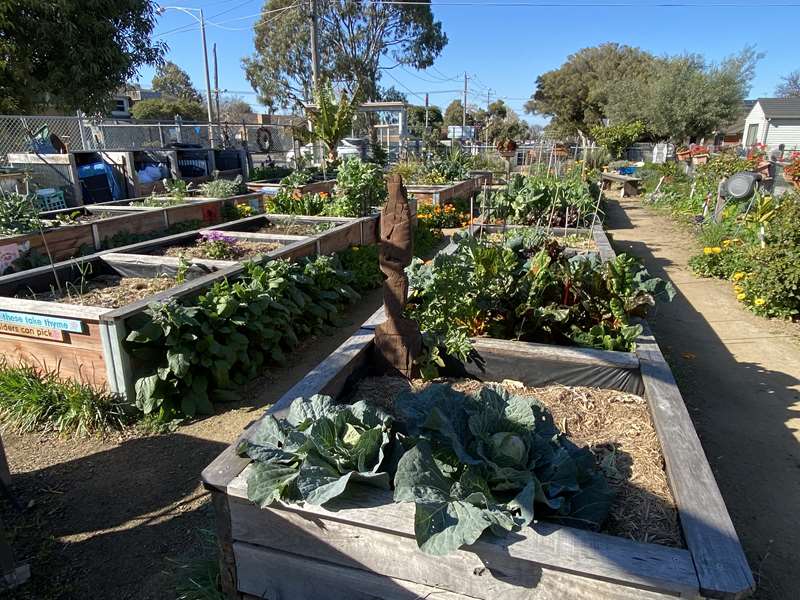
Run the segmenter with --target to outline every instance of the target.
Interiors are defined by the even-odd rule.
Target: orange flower
[[[329,197],[329,193],[322,191],[324,192],[320,192],[319,195],[322,199],[326,199]]]
[[[302,198],[302,194],[299,189],[294,189],[292,194],[292,198],[295,200],[301,200]]]

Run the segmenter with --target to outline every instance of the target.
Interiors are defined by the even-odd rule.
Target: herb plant
[[[238,175],[235,179],[231,180],[223,179],[217,179],[204,183],[199,186],[199,191],[201,196],[211,198],[226,198],[246,193],[247,189],[244,185],[242,175]]]
[[[362,161],[356,157],[350,157],[343,160],[338,170],[334,195],[334,201],[329,211],[330,216],[355,217],[366,216],[370,211],[372,207],[382,205],[387,195],[387,189],[382,170],[379,165]]]

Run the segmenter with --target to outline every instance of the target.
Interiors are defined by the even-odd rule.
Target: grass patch
[[[225,596],[220,589],[220,572],[217,554],[216,536],[212,531],[201,529],[198,533],[200,545],[203,551],[202,556],[183,564],[179,565],[176,575],[178,582],[176,586],[177,600],[225,600]]]
[[[15,432],[26,433],[37,431],[53,431],[83,435],[119,430],[136,418],[129,407],[120,397],[97,389],[88,384],[60,378],[58,372],[40,369],[27,365],[11,365],[6,362],[0,362],[0,423]]]

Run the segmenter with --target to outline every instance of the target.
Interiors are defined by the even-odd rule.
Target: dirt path
[[[800,528],[800,348],[797,342],[797,326],[769,321],[750,314],[736,302],[729,282],[695,278],[687,267],[687,260],[699,247],[690,232],[650,208],[644,208],[638,199],[609,202],[606,226],[618,252],[625,251],[642,259],[653,274],[670,279],[680,293],[670,305],[662,305],[652,322],[659,341],[670,362],[759,585],[758,598],[781,600],[797,597],[800,584],[797,538]]]
[[[199,474],[253,419],[351,335],[381,305],[381,290],[374,290],[343,316],[346,324],[329,335],[310,339],[288,358],[288,367],[270,369],[263,379],[253,383],[239,403],[219,406],[219,413],[165,435],[143,436],[130,431],[109,439],[66,440],[51,436],[2,434],[17,496],[26,509],[20,515],[0,498],[0,515],[11,536],[18,557],[30,563],[33,579],[23,587],[0,597],[30,600],[86,600],[175,600],[175,582],[186,577],[186,563],[203,554],[202,532],[213,530],[213,518],[207,494],[199,483]]]

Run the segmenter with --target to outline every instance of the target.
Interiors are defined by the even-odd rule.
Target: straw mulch
[[[502,385],[515,394],[535,397],[549,409],[557,426],[573,443],[590,448],[617,495],[602,532],[638,541],[677,547],[684,547],[675,505],[667,480],[661,448],[644,399],[638,396],[613,390],[555,385],[539,388],[524,388],[517,382],[506,382]],[[393,413],[393,398],[403,389],[422,389],[428,384],[421,381],[408,382],[400,378],[379,377],[362,380],[355,394],[358,399],[365,399]],[[473,381],[452,382],[454,388],[467,393],[477,391],[483,384]]]

